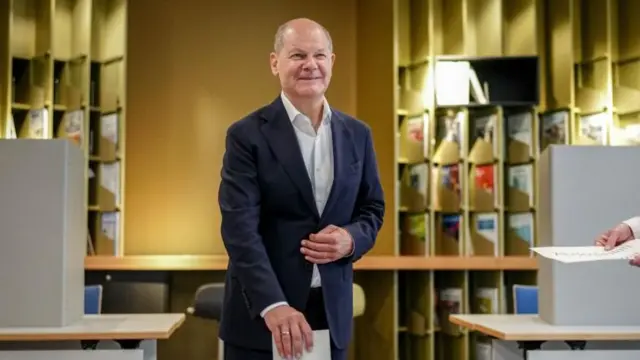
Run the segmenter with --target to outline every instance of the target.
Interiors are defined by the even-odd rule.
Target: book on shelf
[[[400,127],[399,142],[399,157],[404,161],[408,163],[413,163],[421,161],[428,157],[429,153],[427,144],[424,139],[429,139],[429,117],[427,113],[416,115],[410,116],[403,120]]]
[[[583,145],[606,145],[608,137],[608,121],[610,117],[608,113],[602,112],[601,113],[579,116],[579,123],[578,136],[576,140],[576,144]]]
[[[533,164],[525,164],[521,165],[508,166],[508,191],[507,206],[508,210],[513,212],[520,211],[527,211],[534,207],[534,185]]]
[[[443,332],[450,335],[458,335],[462,332],[459,326],[452,324],[449,320],[449,315],[454,314],[461,314],[463,309],[463,291],[461,288],[453,287],[451,288],[446,288],[440,289],[438,298],[438,315],[440,327]]]
[[[100,121],[100,142],[98,147],[100,152],[100,157],[104,160],[108,161],[115,160],[117,157],[119,149],[119,117],[117,112],[102,115]]]
[[[462,188],[459,163],[452,165],[448,165],[432,168],[432,202],[435,209],[440,211],[449,212],[456,212],[460,209],[462,197]]]
[[[498,165],[492,164],[485,165],[473,166],[471,169],[469,182],[471,186],[469,186],[469,192],[470,208],[474,211],[491,211],[499,207],[498,180]]]
[[[84,142],[84,112],[81,110],[74,110],[65,113],[62,121],[59,127],[58,132],[58,137],[67,138],[75,143],[80,146],[83,146]]]
[[[494,212],[488,213],[473,213],[471,216],[468,240],[468,251],[469,255],[482,256],[499,256],[499,239],[498,214]]]
[[[611,129],[611,145],[620,146],[636,146],[640,145],[640,124],[626,124],[622,125],[614,126]]]
[[[419,213],[417,214],[406,214],[403,219],[400,241],[401,241],[401,254],[406,255],[425,256],[429,255],[430,251],[429,222],[429,213]]]
[[[499,293],[498,288],[494,287],[479,287],[475,289],[475,301],[476,307],[473,311],[478,314],[499,314]]]
[[[509,213],[507,216],[507,226],[505,246],[505,254],[512,256],[533,256],[533,252],[529,249],[534,246],[534,234],[535,229],[534,220],[534,214],[530,212],[523,213]]]
[[[16,139],[17,137],[16,129],[13,116],[14,115],[10,114],[6,123],[5,124],[5,139]]]
[[[466,61],[437,61],[435,65],[435,88],[436,102],[437,106],[466,105],[469,103],[469,93],[471,88],[469,78],[470,63]]]
[[[461,251],[462,237],[464,236],[463,225],[463,217],[459,214],[438,214],[437,229],[437,235],[435,247],[435,251],[437,255],[460,255]]]
[[[437,106],[462,106],[469,105],[471,98],[477,104],[487,104],[489,101],[486,92],[481,84],[477,74],[469,61],[455,60],[437,60],[435,66],[435,86],[436,102]]]
[[[556,144],[567,144],[569,139],[568,139],[570,119],[570,112],[567,110],[561,110],[542,114],[540,120],[540,152],[544,151],[549,145]]]
[[[90,256],[96,255],[96,253],[92,237],[90,231],[87,231],[87,255]]]
[[[507,145],[505,148],[507,152],[506,158],[509,163],[523,163],[528,162],[533,158],[535,153],[534,144],[533,121],[533,115],[532,111],[521,111],[523,112],[512,113],[505,116],[506,122]]]
[[[471,127],[470,131],[472,148],[469,153],[469,161],[475,164],[482,164],[493,163],[499,156],[499,143],[495,135],[498,118],[497,114],[490,114],[482,116],[474,117],[470,119]]]
[[[120,213],[116,211],[111,212],[104,212],[100,213],[99,224],[100,231],[96,234],[95,252],[99,255],[108,255],[115,256],[119,255],[119,251],[120,239],[119,235],[120,229]]]
[[[47,139],[49,132],[49,112],[47,108],[37,109],[29,110],[27,114],[26,125],[24,122],[18,131],[20,138],[39,139]],[[14,125],[15,123],[15,117],[14,119]]]
[[[447,165],[457,163],[464,157],[464,129],[466,115],[463,110],[458,110],[448,109],[437,116],[436,131],[437,136],[435,153],[433,157],[433,161],[438,164]]]
[[[100,179],[99,204],[101,209],[114,210],[121,204],[121,193],[120,168],[121,164],[118,160],[113,162],[106,162],[100,163],[99,174]]]
[[[418,211],[426,209],[429,199],[429,192],[428,181],[430,172],[428,164],[424,163],[419,164],[410,164],[405,166],[402,172],[400,191],[400,203],[402,208],[411,211]]]

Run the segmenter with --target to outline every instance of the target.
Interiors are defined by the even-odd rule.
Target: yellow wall
[[[220,237],[220,220],[217,195],[226,128],[233,122],[255,109],[271,101],[278,95],[279,84],[269,71],[268,58],[277,26],[294,17],[309,16],[326,26],[332,35],[337,56],[334,75],[328,98],[333,106],[355,115],[357,106],[356,43],[357,0],[332,0],[320,2],[305,2],[294,0],[281,0],[266,2],[247,0],[224,1],[190,0],[188,6],[176,6],[174,1],[137,1],[129,1],[128,42],[127,117],[125,253],[129,255],[154,254],[223,254],[224,250]],[[392,55],[388,55],[387,72],[393,73]],[[393,105],[389,96],[389,115],[392,116]],[[391,43],[391,33],[388,26],[386,30]]]

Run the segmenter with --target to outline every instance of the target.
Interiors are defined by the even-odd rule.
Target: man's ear
[[[270,64],[271,70],[273,75],[276,76],[278,75],[277,64],[277,54],[273,52],[270,55]]]

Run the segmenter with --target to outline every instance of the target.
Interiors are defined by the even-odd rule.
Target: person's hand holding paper
[[[607,250],[602,246],[576,246],[544,247],[531,247],[533,251],[544,257],[565,263],[570,263],[609,260],[628,260],[636,258],[640,253],[640,239],[636,239],[622,243],[611,250]]]
[[[597,238],[595,242],[596,246],[604,246],[606,250],[610,250],[619,245],[630,240],[634,239],[634,235],[631,229],[627,224],[621,223],[613,228],[606,231]]]
[[[595,242],[596,246],[601,246],[605,248],[605,250],[610,250],[629,241],[634,239],[635,237],[631,227],[627,223],[623,222],[606,231],[597,238]],[[630,264],[636,266],[640,266],[640,257],[637,256],[630,260]]]

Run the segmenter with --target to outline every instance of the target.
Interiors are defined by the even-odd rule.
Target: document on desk
[[[565,263],[571,263],[608,260],[629,260],[640,254],[640,239],[633,239],[610,250],[605,250],[602,246],[552,247],[533,247],[530,249],[543,257]]]
[[[308,352],[304,349],[302,356],[297,360],[324,360],[331,359],[331,354],[330,337],[329,330],[319,330],[317,331],[313,331],[313,346],[312,351]],[[279,355],[273,339],[272,338],[273,360],[286,360]]]

